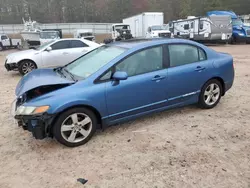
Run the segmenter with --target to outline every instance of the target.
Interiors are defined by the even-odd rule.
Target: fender
[[[88,106],[95,109],[102,117],[104,115],[101,112],[99,107],[95,106],[93,106],[93,105],[89,100],[83,99],[85,100],[78,100],[80,99],[72,101],[71,101],[64,104],[55,108],[54,109],[54,110],[49,113],[54,114],[60,113],[69,108],[71,108],[75,106]]]

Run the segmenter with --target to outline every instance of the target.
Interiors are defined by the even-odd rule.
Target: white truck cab
[[[120,24],[113,24],[112,27],[112,39],[115,41],[124,40],[133,38],[131,32],[130,25],[126,24],[122,24],[122,23]]]
[[[21,46],[21,39],[11,39],[5,34],[0,34],[0,51],[1,51],[7,48],[19,48],[17,47]]]
[[[75,31],[74,34],[74,38],[79,38],[95,42],[95,37],[92,30],[80,29],[79,29]]]
[[[172,37],[171,33],[167,28],[165,25],[156,25],[148,27],[148,29],[146,33],[146,38],[160,38],[158,37],[170,38]]]

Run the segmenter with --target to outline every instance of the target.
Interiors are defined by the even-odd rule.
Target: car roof
[[[201,46],[200,44],[189,40],[183,39],[167,39],[160,38],[156,39],[133,39],[120,42],[115,42],[107,45],[112,46],[116,46],[118,47],[130,49],[135,48],[141,48],[148,47],[156,45],[164,44],[179,43],[191,44],[199,46]]]

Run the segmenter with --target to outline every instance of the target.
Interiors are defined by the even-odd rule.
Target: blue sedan
[[[202,109],[210,109],[216,106],[224,95],[233,86],[234,75],[233,59],[231,55],[217,52],[201,44],[187,40],[175,39],[162,39],[160,40],[134,40],[123,42],[117,42],[99,47],[67,65],[56,69],[41,69],[35,70],[23,77],[18,84],[16,90],[17,98],[13,106],[18,124],[26,130],[30,131],[36,139],[43,139],[47,137],[55,137],[60,143],[70,147],[82,145],[89,141],[97,129],[103,129],[109,126],[133,119],[144,115],[169,109],[197,103]]]

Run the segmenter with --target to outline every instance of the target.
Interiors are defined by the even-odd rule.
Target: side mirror
[[[114,80],[118,81],[123,80],[127,80],[128,76],[129,75],[125,72],[118,71],[114,73],[112,77]]]
[[[47,47],[45,51],[49,52],[52,51],[52,47]]]

